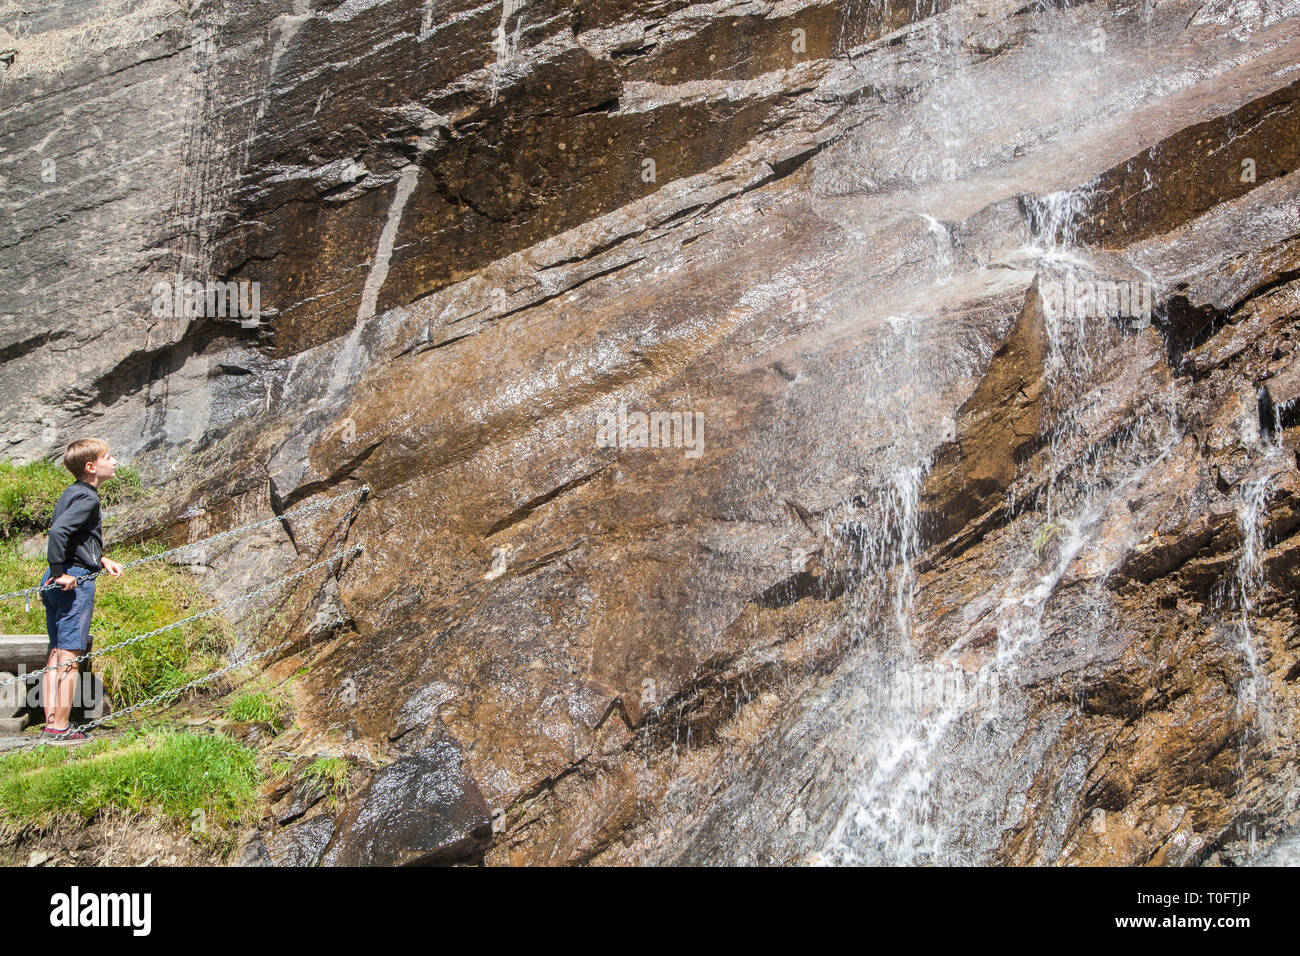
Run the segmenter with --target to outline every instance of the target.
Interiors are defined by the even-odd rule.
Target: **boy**
[[[122,573],[122,565],[102,557],[102,529],[98,486],[115,475],[116,462],[107,443],[97,437],[76,440],[66,448],[64,463],[76,480],[63,493],[54,509],[47,549],[48,568],[41,585],[52,583],[59,587],[41,592],[45,609],[50,651],[46,666],[53,668],[43,675],[41,691],[47,720],[40,737],[45,741],[60,744],[86,741],[87,735],[70,729],[70,714],[78,680],[77,666],[71,662],[84,653],[88,643],[95,588],[94,579],[78,585],[77,578],[102,569],[115,577]]]

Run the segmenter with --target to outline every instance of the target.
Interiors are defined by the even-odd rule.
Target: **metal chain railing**
[[[109,722],[121,719],[132,713],[157,704],[180,695],[199,686],[275,653],[292,644],[294,639],[290,638],[255,654],[247,655],[217,670],[202,676],[186,684],[138,702],[128,707],[83,724],[74,726],[70,725],[67,733],[83,733]],[[51,743],[51,741],[37,739],[25,747],[12,748],[11,753],[26,753]]]
[[[258,528],[310,514],[323,509],[337,501],[366,494],[371,490],[367,484],[359,488],[304,505],[281,514],[185,544],[156,554],[148,555],[123,565],[123,570],[163,559],[184,551],[248,533]],[[59,589],[59,585],[47,584],[0,594],[0,601],[40,593],[44,591]],[[101,570],[76,578],[78,586],[107,572]]]
[[[217,670],[202,676],[180,687],[174,688],[87,723],[70,728],[68,733],[83,732],[93,729],[109,721],[115,721],[135,712],[181,694],[194,688],[277,652],[293,643],[293,639],[286,639],[278,644],[255,654],[248,655]]]
[[[29,681],[57,668],[71,666],[96,656],[103,655],[221,612],[233,606],[253,599],[272,590],[286,586],[319,568],[359,553],[363,550],[361,546],[355,546],[350,549],[338,551],[327,559],[317,562],[286,577],[280,578],[254,590],[246,592],[201,612],[109,646],[89,651],[76,658],[56,665],[52,665],[0,682],[0,688],[16,683]]]
[[[278,588],[284,588],[314,571],[362,552],[361,545],[340,551],[299,571],[237,596],[201,612],[109,646],[89,651],[74,659],[1,681],[0,688],[29,681],[53,670],[78,664],[90,658],[109,653],[221,612],[235,605],[249,601]],[[70,729],[69,733],[83,732],[168,700],[277,652],[294,642],[290,638],[255,654],[247,655],[179,687],[170,689],[108,715]],[[318,511],[339,500],[368,494],[370,486],[364,485],[358,489],[321,500],[260,521],[222,532],[157,554],[149,555],[124,565],[124,569],[159,560],[189,549],[245,534],[258,528]],[[45,585],[0,595],[0,600],[53,589],[58,585]],[[77,586],[106,572],[101,570],[78,578]],[[45,745],[48,741],[37,740],[32,747]]]

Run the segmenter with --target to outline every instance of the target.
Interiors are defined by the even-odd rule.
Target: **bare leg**
[[[42,676],[42,689],[47,729],[62,730],[69,726],[71,707],[75,696],[78,677],[77,666],[71,663],[78,655],[76,651],[56,649],[51,651],[46,665],[58,668],[48,672]]]

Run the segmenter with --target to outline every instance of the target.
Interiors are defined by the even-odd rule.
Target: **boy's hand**
[[[122,574],[123,568],[121,564],[106,558],[101,558],[101,564],[104,570],[114,577],[118,577]]]
[[[74,589],[77,585],[76,579],[70,575],[65,573],[53,579],[51,583],[59,586],[62,590],[67,591]]]

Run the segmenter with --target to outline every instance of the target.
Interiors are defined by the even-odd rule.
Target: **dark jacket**
[[[93,571],[101,569],[102,547],[102,528],[100,500],[96,489],[81,480],[65,489],[54,509],[52,525],[48,536],[47,557],[52,577],[63,575],[66,566],[77,565]]]

